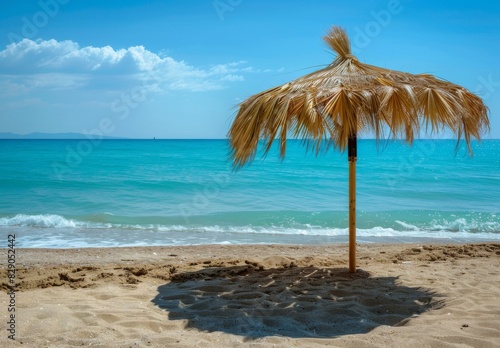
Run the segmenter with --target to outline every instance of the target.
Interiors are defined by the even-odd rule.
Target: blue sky
[[[500,138],[500,1],[375,0],[363,1],[308,0],[304,1],[240,0],[143,0],[100,1],[90,0],[2,0],[0,8],[0,132],[30,133],[35,132],[100,132],[105,135],[141,138],[225,138],[239,102],[260,91],[286,82],[330,63],[334,56],[321,39],[331,25],[342,25],[350,35],[354,53],[362,62],[412,73],[430,73],[465,87],[481,96],[490,109],[491,133],[485,137]]]

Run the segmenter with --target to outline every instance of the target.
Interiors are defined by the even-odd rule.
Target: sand
[[[16,249],[17,280],[15,341],[7,338],[8,305],[9,301],[5,262],[1,262],[0,282],[2,288],[0,314],[0,347],[63,347],[82,346],[105,347],[402,347],[500,347],[500,243],[459,245],[358,245],[358,273],[347,273],[347,247],[343,245],[305,246],[281,246],[273,245],[113,248],[77,249]],[[0,260],[7,260],[6,248],[0,251]]]

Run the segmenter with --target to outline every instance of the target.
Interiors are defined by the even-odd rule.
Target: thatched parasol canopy
[[[279,139],[280,155],[285,156],[287,138],[298,138],[310,141],[317,150],[324,144],[330,144],[342,151],[348,148],[350,174],[350,271],[355,272],[355,182],[356,138],[360,132],[371,132],[377,140],[387,136],[404,139],[410,143],[420,134],[422,127],[431,134],[447,128],[453,132],[458,140],[464,138],[471,154],[471,138],[480,139],[482,133],[489,129],[488,110],[480,98],[463,87],[426,74],[411,74],[378,67],[362,63],[352,55],[348,36],[341,27],[332,27],[324,38],[326,42],[337,54],[335,60],[325,68],[304,76],[285,84],[251,96],[242,103],[229,132],[232,159],[236,168],[243,166],[255,157],[259,139],[265,139],[265,154],[269,151],[275,139]]]

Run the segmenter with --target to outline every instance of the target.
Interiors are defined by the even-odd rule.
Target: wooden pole
[[[349,172],[349,273],[356,273],[356,171],[357,149],[357,138],[356,134],[352,134],[348,140],[348,150]]]

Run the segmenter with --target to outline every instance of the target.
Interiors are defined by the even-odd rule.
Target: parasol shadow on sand
[[[242,336],[246,339],[254,339],[271,336],[278,336],[294,338],[332,338],[345,335],[366,333],[382,325],[393,326],[404,326],[409,320],[429,310],[443,308],[444,301],[439,294],[427,289],[406,286],[399,283],[397,277],[373,277],[367,272],[360,270],[354,274],[338,268],[296,267],[288,267],[264,269],[255,265],[203,269],[195,272],[189,272],[176,275],[171,282],[158,288],[158,295],[151,301],[157,306],[168,311],[169,320],[187,320],[186,327],[208,332],[221,332]]]
[[[348,150],[349,172],[349,272],[356,272],[356,182],[357,138],[360,134],[371,134],[378,140],[386,138],[403,139],[410,143],[424,131],[431,134],[440,132],[446,129],[450,130],[458,140],[457,145],[464,139],[472,155],[471,139],[480,139],[481,134],[489,129],[488,109],[480,98],[463,87],[427,74],[411,74],[364,64],[352,55],[348,36],[342,28],[333,27],[324,38],[326,42],[337,54],[335,60],[326,67],[290,82],[254,95],[243,101],[228,133],[233,164],[237,170],[252,161],[257,153],[260,140],[264,140],[264,154],[267,154],[276,139],[280,150],[280,156],[284,158],[288,138],[301,139],[317,153],[332,146],[341,151]]]

